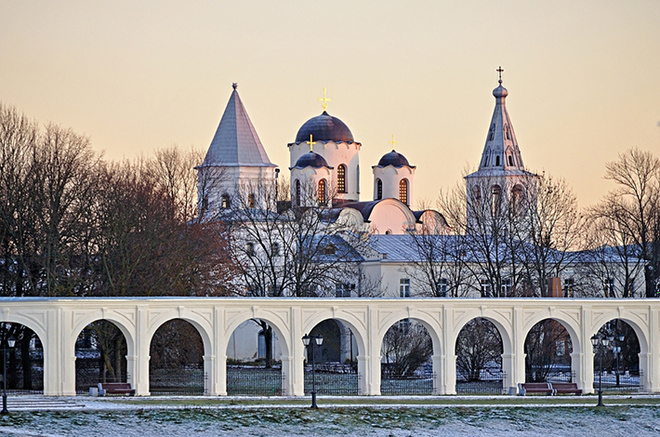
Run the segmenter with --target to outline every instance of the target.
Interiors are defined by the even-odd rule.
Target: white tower
[[[396,198],[406,205],[411,206],[413,201],[413,179],[416,167],[410,165],[405,156],[397,152],[394,149],[382,157],[377,165],[372,167],[374,178],[374,200],[379,200],[389,198]],[[391,144],[395,144],[394,139]]]
[[[465,177],[468,202],[473,207],[468,207],[468,221],[474,220],[473,215],[480,209],[495,215],[509,207],[515,202],[520,204],[535,197],[535,189],[534,184],[536,175],[525,170],[517,140],[505,103],[508,92],[502,85],[501,74],[504,70],[500,66],[499,71],[499,86],[492,91],[496,102],[480,163],[477,171]],[[478,204],[482,208],[475,208]]]
[[[254,207],[265,207],[265,201],[272,201],[270,193],[275,187],[275,165],[271,163],[239,96],[236,83],[233,83],[233,91],[207,153],[204,161],[198,168],[198,196],[200,213],[207,211],[214,213],[229,208]]]
[[[331,172],[327,182],[327,192],[329,197],[335,201],[358,201],[360,192],[359,181],[359,152],[362,144],[354,141],[353,134],[345,123],[339,119],[328,114],[326,110],[328,98],[325,97],[318,99],[322,101],[323,113],[310,119],[301,126],[297,133],[295,142],[288,144],[290,155],[290,167],[292,171],[291,181],[292,187],[292,200],[295,194],[293,169],[297,167],[299,159],[310,152],[309,143],[311,137],[314,143],[313,153],[322,157],[326,161],[326,166]]]

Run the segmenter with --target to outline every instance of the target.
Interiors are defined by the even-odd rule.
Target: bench
[[[527,394],[539,393],[549,395],[553,395],[554,392],[550,384],[546,382],[540,383],[518,383],[519,393],[520,396],[524,396]]]
[[[582,394],[582,390],[578,388],[576,383],[550,383],[553,390],[553,395],[562,394],[575,394],[579,396]]]
[[[98,396],[104,396],[107,394],[129,395],[131,396],[135,395],[135,389],[132,389],[130,383],[98,383]]]

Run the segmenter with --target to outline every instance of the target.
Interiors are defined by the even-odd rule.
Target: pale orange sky
[[[286,143],[293,141],[300,125],[321,112],[322,87],[328,88],[329,113],[342,119],[361,143],[362,199],[371,199],[372,167],[390,148],[391,135],[395,133],[398,150],[416,167],[415,199],[434,202],[440,188],[457,184],[466,166],[474,167],[480,157],[494,104],[491,91],[497,84],[497,66],[504,67],[503,82],[509,91],[507,104],[527,169],[567,179],[584,207],[596,203],[611,186],[602,179],[605,163],[616,159],[619,153],[634,146],[660,154],[660,2],[656,0],[612,1],[398,1],[131,1],[4,1],[0,2],[0,100],[41,122],[51,121],[89,136],[95,149],[105,151],[106,158],[129,158],[174,144],[207,149],[230,95],[232,82],[239,82],[239,93],[272,161],[286,171],[289,161]]]

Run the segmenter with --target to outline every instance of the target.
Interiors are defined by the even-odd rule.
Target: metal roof
[[[269,158],[248,115],[237,91],[236,84],[232,84],[234,88],[221,120],[211,143],[204,161],[201,167],[218,166],[247,166],[276,167]]]

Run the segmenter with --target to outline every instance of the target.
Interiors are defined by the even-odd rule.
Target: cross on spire
[[[313,150],[313,145],[317,143],[313,141],[313,134],[310,134],[310,138],[308,142],[308,143],[310,147],[310,152],[314,151]]]
[[[323,96],[322,98],[318,98],[318,100],[322,102],[322,107],[325,112],[326,110],[328,105],[326,103],[332,100],[326,97],[326,87],[324,87],[323,90]]]
[[[498,81],[500,85],[502,82],[502,72],[504,71],[500,65],[499,68],[495,71],[497,71],[499,76],[499,80]]]
[[[395,149],[395,144],[399,143],[398,142],[394,140],[395,136],[396,135],[392,134],[392,139],[389,143],[393,146],[392,147],[393,152]]]

